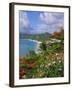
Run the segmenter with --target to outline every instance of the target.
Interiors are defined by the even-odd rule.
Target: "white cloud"
[[[50,12],[41,12],[39,15],[39,21],[41,22],[37,22],[35,26],[31,26],[31,24],[29,20],[28,13],[24,11],[20,11],[19,15],[19,19],[21,21],[19,21],[20,23],[19,27],[20,25],[20,31],[24,33],[35,34],[43,33],[47,32],[52,33],[59,30],[60,27],[64,25],[64,14],[62,13],[56,13],[52,12],[54,13]],[[31,16],[31,18],[32,18],[32,17]]]
[[[40,18],[43,23],[50,24],[60,23],[61,21],[61,24],[63,20],[62,19],[63,13],[55,13],[49,12],[45,12],[40,14]]]
[[[58,31],[60,27],[64,25],[64,14],[62,13],[58,13],[52,12],[54,13],[50,12],[43,12],[45,13],[40,13],[40,19],[44,25],[41,24],[40,26],[42,29],[43,30],[44,30],[51,33],[55,31]],[[39,29],[40,29],[40,28],[39,27]]]
[[[48,32],[48,25],[44,24],[39,24],[39,26],[38,24],[34,30],[37,32],[35,33],[41,33]]]
[[[26,12],[22,11],[21,10],[19,14],[20,26],[22,28],[28,28],[29,24],[29,20]]]
[[[42,13],[40,14],[40,18],[44,23],[48,24],[52,24],[52,23],[56,22],[56,17],[54,17],[52,13],[50,13],[44,12],[46,13]]]
[[[31,33],[35,34],[46,33],[44,32],[52,33],[52,31],[56,31],[56,27],[54,26],[50,27],[52,26],[45,24],[41,24],[37,25],[37,26],[33,28],[34,29],[30,31]]]

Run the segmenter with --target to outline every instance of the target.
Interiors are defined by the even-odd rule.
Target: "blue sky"
[[[48,32],[48,33],[52,33],[59,30],[60,27],[64,26],[64,13],[58,12],[45,12],[31,11],[26,11],[20,10],[19,13],[19,30],[21,33],[30,34],[38,34]]]

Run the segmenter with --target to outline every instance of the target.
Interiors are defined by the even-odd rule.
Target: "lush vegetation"
[[[25,57],[21,58],[20,59],[20,67],[19,71],[20,69],[19,73],[20,79],[29,78],[37,78],[52,77],[63,77],[64,75],[64,31],[62,27],[60,31],[61,32],[54,32],[53,35],[45,40],[44,39],[40,45],[40,50],[41,52],[37,54],[33,51],[30,51],[29,54],[28,53]],[[53,44],[52,41],[51,43],[52,39],[54,39],[54,40]],[[56,41],[59,40],[58,42]]]
[[[48,33],[36,34],[21,34],[20,32],[20,39],[29,39],[41,41],[48,40],[48,38],[52,35]]]

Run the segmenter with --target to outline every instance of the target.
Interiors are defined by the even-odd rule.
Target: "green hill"
[[[44,40],[48,40],[48,38],[52,35],[50,33],[46,33],[38,34],[24,34],[20,33],[19,38],[22,39],[29,39],[42,41]]]

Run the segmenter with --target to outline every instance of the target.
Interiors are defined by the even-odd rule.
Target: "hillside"
[[[38,34],[24,34],[20,33],[19,37],[20,35],[20,39],[30,39],[42,41],[44,40],[48,40],[48,38],[52,35],[50,33],[46,33]]]

